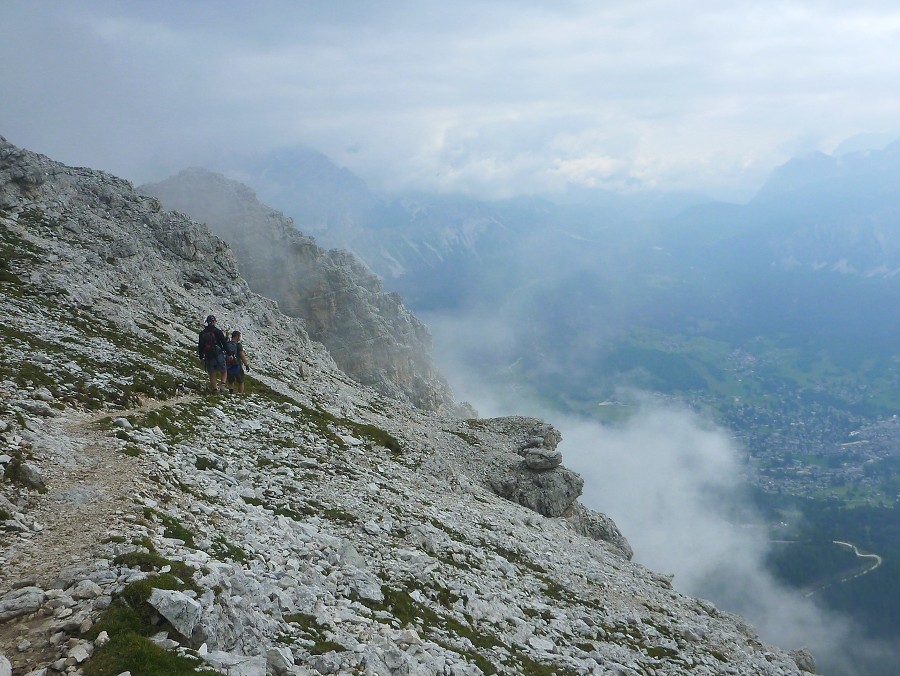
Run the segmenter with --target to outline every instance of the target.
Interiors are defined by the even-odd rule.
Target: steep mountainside
[[[159,198],[165,207],[183,212],[207,224],[233,248],[239,260],[238,268],[252,290],[276,300],[285,314],[303,319],[312,338],[324,343],[341,369],[361,382],[395,398],[402,398],[428,410],[453,409],[455,405],[448,386],[430,360],[431,338],[426,327],[404,307],[399,295],[383,293],[380,281],[347,251],[320,249],[314,241],[295,230],[290,219],[258,202],[252,191],[241,184],[201,169],[191,169],[160,183],[140,187],[140,192]]]
[[[4,349],[0,367],[0,518],[0,672],[97,674],[197,674],[261,675],[266,674],[796,674],[815,668],[809,655],[764,645],[740,619],[672,590],[669,580],[629,561],[630,549],[610,520],[579,505],[581,478],[559,465],[558,432],[538,419],[458,419],[419,409],[361,386],[338,369],[325,349],[239,277],[233,251],[203,226],[134,192],[128,183],[100,172],[64,166],[0,141],[0,320]],[[209,311],[225,326],[241,328],[253,368],[245,397],[202,395],[204,377],[194,355],[196,329]]]

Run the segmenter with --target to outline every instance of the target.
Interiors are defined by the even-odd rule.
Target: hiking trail
[[[59,417],[47,419],[38,432],[40,442],[33,449],[47,487],[45,493],[31,492],[25,514],[39,525],[39,530],[10,535],[0,542],[6,562],[0,571],[0,597],[14,587],[37,586],[45,590],[51,588],[66,566],[96,559],[96,551],[111,528],[128,520],[127,515],[138,510],[134,498],[137,488],[146,484],[142,459],[122,454],[118,441],[108,428],[98,427],[99,420],[149,412],[166,406],[175,406],[198,395],[192,393],[163,400],[147,399],[132,409],[94,412],[66,410]],[[35,617],[0,623],[0,652],[12,660],[17,656],[16,646],[24,640],[41,636],[40,626],[48,619],[39,614]],[[41,657],[32,650],[28,655],[29,662]],[[56,446],[46,444],[53,439],[66,441]]]

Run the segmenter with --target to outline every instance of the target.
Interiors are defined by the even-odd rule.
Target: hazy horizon
[[[208,164],[223,153],[265,152],[305,144],[362,177],[374,191],[385,194],[411,190],[466,194],[481,198],[556,194],[570,187],[696,192],[731,201],[747,200],[773,169],[793,157],[809,153],[882,146],[900,135],[893,85],[897,80],[900,10],[887,3],[736,3],[711,9],[695,3],[658,0],[607,3],[463,2],[452,6],[407,2],[385,4],[272,1],[249,7],[209,2],[141,4],[96,0],[70,4],[39,0],[5,3],[0,13],[6,29],[0,52],[7,66],[0,74],[0,133],[12,142],[71,164],[107,170],[138,183],[160,180],[187,166]]]

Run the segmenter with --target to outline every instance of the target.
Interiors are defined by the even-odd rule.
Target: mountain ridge
[[[673,591],[670,580],[629,561],[627,543],[609,519],[577,504],[580,478],[559,465],[558,431],[533,418],[461,419],[419,409],[362,386],[338,369],[323,345],[311,340],[300,322],[279,312],[275,303],[250,291],[233,251],[204,225],[171,211],[109,174],[64,166],[0,140],[0,320],[6,346],[0,372],[3,530],[0,537],[0,669],[116,674],[153,665],[165,673],[245,674],[571,674],[636,672],[794,674],[815,670],[811,656],[765,645],[741,619]],[[201,396],[205,378],[194,356],[196,329],[210,310],[228,327],[240,327],[253,367],[246,397]],[[61,553],[79,557],[62,566]],[[39,570],[29,562],[53,561]]]
[[[168,208],[183,212],[206,224],[236,250],[240,272],[254,291],[275,299],[284,313],[302,319],[312,338],[325,344],[340,368],[353,377],[393,398],[404,398],[427,410],[458,410],[464,415],[475,416],[470,407],[456,405],[449,387],[430,359],[431,337],[427,328],[405,308],[399,295],[383,293],[381,282],[347,251],[320,249],[313,239],[295,229],[291,220],[257,200],[252,190],[243,184],[195,167],[162,182],[140,186],[138,191],[158,198]]]

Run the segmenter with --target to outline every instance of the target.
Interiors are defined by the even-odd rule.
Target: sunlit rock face
[[[387,395],[429,410],[457,410],[450,389],[431,361],[431,337],[426,327],[405,308],[399,295],[384,293],[380,280],[368,271],[352,254],[341,250],[325,250],[293,227],[292,220],[260,203],[248,187],[206,170],[192,168],[162,182],[140,187],[142,193],[157,197],[168,208],[180,211],[208,224],[211,230],[231,244],[238,258],[240,272],[254,291],[276,300],[284,313],[303,319],[310,336],[326,346],[338,365],[351,377]]]

